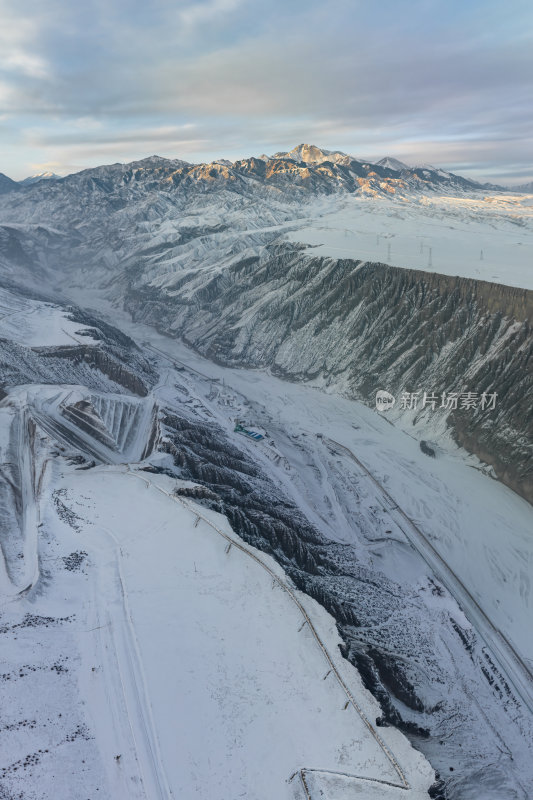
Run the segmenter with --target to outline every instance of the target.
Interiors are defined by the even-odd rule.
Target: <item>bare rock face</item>
[[[0,370],[1,384],[5,389],[29,383],[56,384],[80,384],[96,390],[130,393],[142,397],[148,394],[157,377],[155,372],[135,343],[121,332],[100,319],[96,319],[76,307],[54,304],[57,309],[69,314],[68,321],[79,323],[82,329],[78,331],[81,343],[42,346],[25,345],[6,337],[0,336]],[[23,296],[43,300],[36,293],[26,292]],[[89,340],[86,345],[81,340],[84,336]]]
[[[531,398],[533,394],[532,351],[533,292],[472,280],[355,261],[311,258],[290,246],[272,246],[263,258],[243,260],[198,289],[171,296],[136,285],[129,286],[125,302],[135,317],[175,332],[208,357],[229,364],[271,368],[276,374],[294,380],[311,380],[337,388],[347,395],[373,404],[376,390],[385,386],[398,397],[402,392],[431,391],[440,396],[442,392],[498,394],[494,409],[474,408],[443,412],[457,442],[492,466],[501,480],[533,503],[531,436],[533,427]],[[194,286],[195,274],[189,274],[184,290]]]

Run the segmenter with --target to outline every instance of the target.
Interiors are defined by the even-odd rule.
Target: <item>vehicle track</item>
[[[121,566],[122,549],[117,539],[111,530],[99,523],[99,527],[110,539],[114,550],[121,604],[124,618],[124,639],[122,649],[116,641],[114,646],[120,682],[138,761],[141,766],[142,781],[147,800],[171,800],[173,794],[164,767],[160,751],[156,728],[153,717],[141,655],[130,607],[128,594]],[[133,707],[128,701],[128,697],[133,692],[135,700]],[[144,752],[144,759],[139,759],[141,747]],[[123,649],[123,660],[118,654]],[[143,761],[146,766],[142,769]]]
[[[297,607],[303,618],[303,625],[307,625],[313,637],[323,654],[330,670],[336,679],[347,699],[347,703],[353,707],[370,733],[376,741],[399,778],[399,783],[389,785],[408,791],[411,787],[404,772],[393,753],[377,732],[354,697],[351,691],[342,677],[320,636],[303,605],[297,597],[294,590],[277,575],[268,565],[246,546],[222,530],[200,511],[198,507],[193,507],[183,498],[173,495],[144,476],[130,470],[123,471],[117,470],[110,470],[136,478],[144,482],[147,487],[155,489],[175,502],[183,506],[196,517],[206,523],[210,528],[227,541],[230,548],[234,547],[252,559],[267,572],[275,584],[281,588],[290,598]]]
[[[411,544],[415,548],[459,604],[497,663],[500,670],[531,713],[533,714],[533,674],[529,666],[517,652],[509,640],[493,624],[474,597],[438,552],[423,532],[403,510],[397,502],[371,472],[349,448],[325,436],[321,439],[325,446],[345,454],[356,464],[378,489],[390,506],[387,511],[403,532]],[[399,516],[403,525],[398,521]]]

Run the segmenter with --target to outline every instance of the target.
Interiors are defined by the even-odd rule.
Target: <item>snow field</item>
[[[29,347],[48,347],[64,345],[76,346],[96,344],[95,340],[89,335],[80,335],[80,331],[89,331],[87,327],[79,323],[69,320],[65,311],[58,306],[36,300],[24,298],[0,287],[0,336],[10,339],[19,344]]]
[[[197,517],[195,506],[187,501],[188,508],[161,495],[148,474],[150,485],[127,473],[118,474],[111,469],[99,468],[82,475],[73,475],[65,482],[72,506],[81,517],[92,509],[85,533],[89,538],[94,530],[112,531],[118,549],[124,590],[137,644],[150,723],[153,750],[159,750],[163,774],[150,779],[164,787],[166,780],[173,795],[203,798],[294,796],[298,783],[286,781],[300,767],[328,769],[400,784],[399,776],[386,753],[352,705],[346,706],[346,694],[332,673],[324,679],[330,667],[297,606],[264,569],[233,545],[226,553],[229,542]],[[337,647],[339,641],[332,618],[314,602],[296,592],[337,663],[342,661],[341,672],[371,722],[381,713],[374,699],[363,690],[357,672],[340,658]],[[408,796],[422,797],[432,778],[430,767],[397,731],[380,731],[414,788]],[[196,506],[202,516],[217,518],[217,526],[238,543],[224,518]],[[281,569],[267,556],[253,552],[273,573],[283,579]],[[159,770],[157,757],[150,767],[143,765],[143,782],[150,783],[149,773]],[[127,691],[125,701],[129,715],[140,704]],[[158,486],[168,492],[173,482],[156,476]],[[136,748],[141,764],[147,747]],[[330,779],[316,777],[325,791]]]
[[[527,195],[480,194],[470,197],[456,197],[432,195],[414,197],[404,201],[400,199],[347,197],[342,199],[336,196],[311,206],[307,223],[286,234],[289,241],[307,243],[310,247],[309,254],[384,263],[398,267],[420,270],[533,289],[533,198]]]

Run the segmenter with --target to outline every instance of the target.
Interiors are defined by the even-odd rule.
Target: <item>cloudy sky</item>
[[[131,160],[153,154],[199,161],[270,153],[306,142],[371,159],[391,154],[410,163],[431,162],[477,178],[512,184],[533,179],[533,4],[531,0],[310,0],[89,0],[0,0],[0,170],[16,179],[47,169],[64,174],[92,165]]]

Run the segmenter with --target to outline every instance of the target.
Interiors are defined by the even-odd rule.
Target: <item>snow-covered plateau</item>
[[[492,282],[533,290],[533,195],[503,193],[493,194],[458,197],[427,195],[398,202],[383,197],[373,203],[362,197],[350,195],[341,202],[325,202],[315,211],[315,215],[306,225],[289,233],[288,240],[305,243],[313,248],[313,253],[338,258],[354,258],[391,264],[400,267]]]
[[[391,158],[372,164],[307,145],[271,157],[198,165],[155,157],[129,165],[110,165],[63,178],[25,183],[0,182],[0,630],[0,797],[9,800],[297,799],[530,800],[533,795],[533,525],[532,394],[532,197],[485,187],[434,167],[411,168]],[[496,396],[492,407],[403,408],[400,394],[429,392]],[[393,409],[378,413],[373,400],[379,388],[398,397]]]

